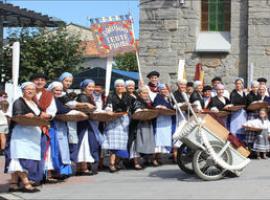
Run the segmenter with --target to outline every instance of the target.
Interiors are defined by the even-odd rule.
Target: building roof
[[[44,27],[55,27],[66,24],[64,22],[56,18],[46,15],[23,8],[21,8],[12,4],[6,3],[2,3],[4,2],[0,1],[0,12],[4,19],[3,24],[4,27]]]

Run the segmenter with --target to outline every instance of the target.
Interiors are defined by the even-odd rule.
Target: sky
[[[60,19],[68,23],[72,22],[81,25],[88,27],[90,26],[90,22],[86,19],[89,17],[92,18],[105,17],[117,15],[125,15],[130,11],[134,19],[134,25],[135,35],[138,39],[139,29],[139,0],[113,0],[109,1],[105,0],[100,0],[96,1],[92,0],[57,0],[6,0],[7,3],[11,3],[15,5],[48,15],[51,17],[55,17]]]

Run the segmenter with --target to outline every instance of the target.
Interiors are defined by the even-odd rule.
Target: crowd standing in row
[[[1,92],[0,130],[1,154],[5,154],[6,159],[5,172],[11,174],[10,191],[39,192],[35,186],[47,181],[62,180],[74,174],[79,176],[86,175],[96,175],[102,168],[105,155],[109,154],[109,172],[115,172],[119,170],[119,163],[121,159],[132,160],[134,168],[138,170],[143,169],[140,158],[144,159],[146,163],[150,163],[154,166],[159,166],[161,154],[171,154],[176,162],[178,143],[174,144],[172,137],[177,125],[175,116],[160,115],[155,119],[150,121],[134,120],[130,117],[134,113],[144,109],[164,108],[173,109],[186,103],[187,98],[198,113],[208,110],[214,113],[231,106],[243,105],[240,110],[233,112],[228,116],[222,117],[218,120],[251,149],[256,152],[257,157],[267,158],[266,154],[270,149],[268,139],[270,124],[268,118],[268,112],[266,108],[251,112],[245,108],[253,102],[262,101],[270,103],[270,99],[266,85],[266,79],[262,78],[252,82],[249,90],[244,89],[244,81],[240,78],[235,80],[235,89],[230,93],[225,88],[220,77],[215,77],[212,81],[212,85],[203,85],[201,81],[189,82],[182,80],[177,81],[178,89],[173,93],[178,105],[172,100],[169,87],[159,82],[159,74],[156,70],[148,74],[149,83],[141,86],[135,91],[135,81],[118,79],[114,84],[114,90],[106,99],[101,85],[90,79],[83,80],[80,85],[82,93],[75,95],[69,91],[73,81],[73,75],[67,72],[63,73],[58,80],[50,83],[46,89],[47,79],[44,74],[36,74],[32,77],[30,82],[26,82],[21,85],[23,95],[14,102],[12,106],[12,116],[22,115],[31,118],[37,116],[51,121],[49,126],[24,126],[13,121],[9,122],[7,111],[8,104],[6,100],[7,94]],[[80,113],[75,109],[82,106],[86,106],[90,109],[97,111],[120,113],[126,113],[112,121],[104,123],[87,119],[77,122],[64,122],[56,119],[55,115]],[[251,131],[247,132],[242,126],[246,124],[254,124],[265,129],[259,135]],[[188,111],[184,111],[185,116],[189,116]]]

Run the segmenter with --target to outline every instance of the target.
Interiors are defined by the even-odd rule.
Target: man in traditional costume
[[[159,79],[160,73],[156,71],[150,71],[152,72],[148,73],[147,77],[149,80],[148,86],[149,88],[149,95],[151,99],[152,103],[153,102],[158,92]]]
[[[41,117],[46,119],[51,120],[55,117],[57,110],[55,100],[52,93],[44,88],[47,82],[47,77],[45,74],[41,73],[37,73],[32,76],[31,79],[36,86],[37,94],[36,92],[35,100],[42,111]],[[54,156],[53,153],[52,148],[55,143],[56,134],[54,129],[47,126],[43,126],[42,128],[43,136],[42,134],[41,145],[42,156],[41,164],[44,170],[44,175],[49,182],[52,181],[57,181],[51,177],[53,177],[52,172],[55,168],[54,167],[54,159],[53,161]]]
[[[204,105],[204,109],[208,108],[209,103],[210,105],[211,99],[211,90],[212,90],[211,86],[207,85],[203,87],[203,93]]]

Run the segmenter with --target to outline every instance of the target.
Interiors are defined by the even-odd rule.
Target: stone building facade
[[[161,72],[161,80],[168,83],[177,81],[177,68],[179,59],[185,59],[187,76],[188,80],[193,80],[196,63],[201,63],[205,72],[205,80],[208,84],[214,76],[221,76],[224,82],[229,88],[233,88],[233,82],[236,77],[241,77],[247,80],[248,74],[248,67],[252,62],[254,66],[254,79],[262,76],[270,79],[270,0],[140,0],[140,38],[139,53],[143,76],[145,77],[148,72],[155,69]],[[210,26],[213,21],[213,16],[210,12],[213,7],[212,3],[217,3],[214,8],[220,9],[219,12],[225,11],[228,15],[226,20],[228,26],[221,26],[216,29]],[[207,31],[202,25],[205,15],[210,24],[206,26]],[[203,3],[208,4],[207,14],[203,15],[205,8],[203,8]],[[223,17],[220,21],[225,20],[223,14],[213,13]],[[227,7],[222,4],[226,3]]]

